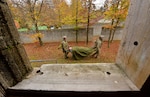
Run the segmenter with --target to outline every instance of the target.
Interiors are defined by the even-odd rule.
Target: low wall
[[[122,28],[117,28],[115,32],[115,34],[113,40],[121,40],[122,38]],[[109,36],[110,30],[106,29],[102,31],[101,34],[102,35],[104,35],[104,40],[108,40]]]
[[[51,30],[40,31],[42,34],[43,35],[42,40],[44,42],[58,42],[62,41],[62,38],[64,35],[67,36],[67,40],[70,41],[76,41],[76,31],[72,29],[55,29]],[[33,31],[29,31],[31,32],[19,32],[21,40],[23,43],[31,43],[35,42],[35,38],[33,38],[33,35],[36,33]],[[78,41],[86,41],[86,35],[87,37],[86,33],[86,29],[85,28],[83,29],[79,29],[78,32]],[[92,41],[93,35],[93,28],[90,28],[89,31],[89,41]]]
[[[106,24],[100,23],[98,23],[94,25],[93,28],[94,29],[93,32],[93,36],[105,35],[104,36],[104,38],[103,39],[107,41],[109,36],[110,30],[106,29],[102,31],[102,26]],[[123,28],[117,28],[115,32],[114,40],[121,40],[122,38],[122,32]]]

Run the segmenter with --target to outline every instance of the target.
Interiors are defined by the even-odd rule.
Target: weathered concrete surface
[[[134,91],[138,90],[137,88],[115,64],[111,63],[91,63],[85,64],[48,64],[42,65],[41,69],[40,67],[41,72],[37,73],[36,74],[37,69],[27,78],[25,79],[21,82],[16,85],[17,86],[10,87],[10,89],[37,90],[46,90],[53,91],[51,90],[68,91],[131,91],[135,90]]]
[[[128,17],[127,18],[124,30],[123,31],[123,36],[119,51],[118,50],[118,54],[116,62],[124,71],[137,87],[140,89],[143,85],[150,74],[150,26],[149,28],[150,22],[150,0],[131,0]]]
[[[19,35],[15,26],[15,24],[8,6],[6,0],[0,0],[0,97],[6,96],[5,95],[5,91],[9,86],[13,86],[14,85],[23,79],[32,69],[28,58],[24,48],[22,44],[21,43]]]

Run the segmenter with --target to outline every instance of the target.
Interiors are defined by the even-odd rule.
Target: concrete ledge
[[[88,63],[82,64],[46,64],[42,65],[40,69],[36,69],[31,75],[15,86],[14,87],[10,87],[9,89],[13,89],[30,90],[34,90],[53,91],[139,91],[139,90],[127,77],[114,63]]]

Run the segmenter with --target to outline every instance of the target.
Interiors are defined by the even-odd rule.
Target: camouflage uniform
[[[97,58],[99,54],[100,53],[99,48],[101,48],[102,44],[102,40],[98,39],[95,41],[95,44],[93,48],[95,51],[93,55],[96,59]]]
[[[67,41],[63,40],[61,44],[61,47],[64,54],[65,59],[69,57],[67,56],[69,52],[69,46]]]

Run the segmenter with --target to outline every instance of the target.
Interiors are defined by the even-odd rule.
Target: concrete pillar
[[[121,42],[120,48],[118,54],[116,62],[124,71],[137,87],[140,89],[150,74],[150,26],[149,28],[150,22],[150,1],[148,0],[131,0],[128,16],[126,22],[125,27],[123,31],[123,38]]]
[[[16,28],[11,14],[8,6],[5,0],[0,0],[0,95],[3,94],[4,94],[4,90],[8,88],[7,87],[15,85],[17,83],[23,79],[28,73],[32,71],[32,67],[31,66],[28,58],[24,48],[20,41],[19,36],[19,35]]]

